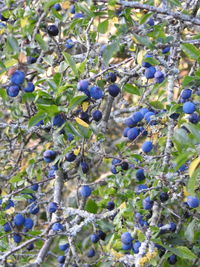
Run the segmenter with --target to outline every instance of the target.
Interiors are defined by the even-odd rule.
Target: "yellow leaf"
[[[77,123],[84,127],[88,128],[89,126],[87,123],[80,119],[81,118],[76,117],[75,119]]]
[[[70,6],[70,1],[66,1],[61,4],[61,5],[63,9],[68,9]]]
[[[2,191],[1,196],[6,196],[7,195],[6,191]]]
[[[142,50],[137,54],[137,60],[139,65],[142,65],[142,62],[144,58],[144,55],[147,53],[144,50]],[[133,37],[134,38],[134,37]],[[134,39],[133,40],[134,40]]]
[[[125,209],[126,207],[126,203],[124,201],[119,207],[120,211],[121,209]]]
[[[113,23],[118,23],[118,18],[116,17],[115,16],[112,20]]]
[[[3,29],[0,29],[0,35],[2,35],[5,31],[4,27]]]
[[[89,104],[89,102],[83,102],[82,107],[84,112],[86,112],[88,108]]]
[[[113,258],[118,259],[124,256],[124,254],[116,252],[114,249],[111,249],[111,254],[115,257]]]
[[[20,53],[18,59],[20,63],[26,63],[27,61],[27,59],[25,53],[21,52]]]
[[[197,159],[193,160],[189,167],[189,172],[190,178],[192,176],[195,170],[196,170],[200,163],[200,158],[195,158]]]
[[[22,28],[24,28],[28,23],[28,18],[27,17],[22,19],[21,18],[20,23]]]
[[[183,188],[183,193],[185,197],[189,196],[189,193],[186,189],[186,187]]]
[[[6,214],[10,215],[14,213],[15,212],[15,208],[13,207],[12,207],[5,211]]]
[[[80,153],[80,147],[78,148],[73,151],[76,156]]]

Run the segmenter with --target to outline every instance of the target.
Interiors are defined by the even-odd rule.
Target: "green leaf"
[[[148,37],[141,36],[134,33],[133,34],[133,40],[134,38],[136,42],[138,42],[146,47],[150,48],[151,49],[153,48],[153,44],[151,42]]]
[[[60,86],[62,80],[62,76],[61,73],[56,73],[53,77],[53,79],[56,85],[59,86]]]
[[[200,167],[198,167],[193,173],[190,177],[188,181],[187,188],[187,190],[190,195],[194,195],[195,194],[195,190],[197,183],[198,185],[197,180],[200,173]]]
[[[7,38],[7,42],[9,46],[12,50],[14,53],[18,53],[19,51],[19,47],[18,42],[16,38],[12,36],[8,36]]]
[[[37,104],[37,107],[39,111],[41,111],[45,112],[50,116],[51,116],[59,112],[58,106],[54,105],[53,105]]]
[[[98,28],[97,26],[97,31],[101,33],[101,34],[105,34],[107,32],[109,24],[109,21],[107,20],[102,21],[104,22],[99,23]]]
[[[156,109],[163,109],[164,108],[163,104],[159,101],[151,101],[150,104],[152,106]]]
[[[161,63],[159,61],[152,57],[146,57],[145,56],[144,61],[150,63],[152,65],[158,65]]]
[[[68,108],[71,109],[73,109],[80,104],[86,99],[87,99],[87,96],[85,95],[83,96],[77,96],[73,98],[72,99],[69,104]]]
[[[65,60],[71,68],[75,76],[78,76],[78,73],[75,62],[74,61],[70,54],[69,54],[65,52],[63,52],[63,53]]]
[[[199,77],[191,76],[185,76],[182,83],[183,87],[196,85],[200,84],[200,78]]]
[[[152,13],[149,13],[148,11],[148,13],[142,16],[140,20],[140,24],[144,24],[148,19],[148,18],[152,16]]]
[[[11,183],[15,183],[21,181],[22,179],[21,175],[15,175],[17,176],[13,176],[9,181]]]
[[[85,210],[92,213],[96,214],[98,209],[98,207],[95,201],[91,199],[88,199],[86,203]]]
[[[41,111],[37,113],[32,117],[31,118],[29,121],[28,126],[29,128],[36,125],[39,121],[44,120],[46,117],[46,113],[45,113],[42,111]]]
[[[46,42],[44,40],[40,34],[36,34],[35,39],[38,43],[42,50],[46,51],[44,52],[48,51],[48,46]]]
[[[103,59],[105,64],[107,65],[112,57],[120,50],[120,46],[118,41],[115,42],[111,44],[106,47],[103,53]]]
[[[57,18],[62,21],[63,17],[62,15],[53,8],[51,10],[53,15]],[[57,1],[56,2],[57,4]]]
[[[128,83],[124,85],[123,90],[129,93],[134,94],[140,96],[140,92],[138,87],[134,86],[131,84]]]
[[[199,60],[200,58],[200,53],[199,49],[197,49],[194,45],[187,43],[185,44],[181,44],[181,48],[184,53],[190,58],[195,60]]]
[[[187,227],[186,231],[184,233],[185,238],[191,243],[194,241],[194,234],[195,220],[193,220]]]
[[[60,0],[51,0],[47,2],[45,0],[46,3],[44,5],[44,10],[46,11],[55,4],[58,3],[60,3]]]

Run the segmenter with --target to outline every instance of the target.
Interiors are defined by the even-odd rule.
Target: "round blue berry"
[[[151,66],[145,70],[145,76],[147,79],[151,79],[154,78],[154,73],[155,75],[156,71],[155,67]]]
[[[31,214],[37,214],[39,211],[39,206],[37,204],[33,203],[30,208],[29,211]]]
[[[91,249],[87,252],[87,257],[91,257],[95,256],[95,250],[93,248]]]
[[[139,249],[141,245],[141,242],[139,241],[135,241],[133,244],[133,251],[135,254],[139,253]]]
[[[78,90],[83,92],[88,89],[89,85],[89,84],[88,80],[82,80],[78,82],[77,87]]]
[[[109,95],[110,94],[112,97],[116,97],[120,92],[120,88],[115,84],[111,84],[108,88]]]
[[[197,208],[199,206],[200,202],[198,198],[193,196],[188,196],[187,199],[187,203],[190,208]]]
[[[90,187],[86,185],[82,186],[79,190],[80,195],[85,198],[89,197],[90,196],[92,191]]]
[[[97,122],[101,120],[102,118],[102,112],[98,110],[95,110],[92,114],[93,119]]]
[[[19,234],[15,233],[13,236],[13,239],[15,243],[20,243],[22,239],[22,238]]]
[[[55,3],[53,7],[56,11],[60,11],[62,8],[60,4],[59,3],[56,3],[56,5]]]
[[[87,173],[89,171],[89,167],[87,163],[86,162],[82,162],[80,163],[81,167],[83,173]]]
[[[151,210],[153,206],[153,201],[149,199],[151,198],[149,196],[145,198],[142,203],[143,204],[143,208],[146,210]]]
[[[3,227],[5,232],[10,232],[12,230],[11,225],[11,224],[12,223],[8,222],[4,224]]]
[[[154,22],[153,18],[149,18],[146,23],[150,26],[154,26],[155,23]]]
[[[25,220],[24,216],[21,214],[16,214],[14,217],[14,223],[16,226],[20,226],[24,224]]]
[[[34,84],[32,82],[28,82],[27,88],[26,86],[23,90],[26,92],[33,92],[35,88]]]
[[[142,151],[146,153],[150,152],[153,148],[153,145],[151,141],[147,141],[143,143],[141,149],[142,147]]]
[[[60,223],[54,223],[52,227],[52,230],[55,231],[55,232],[64,230],[64,228],[62,224]]]
[[[25,75],[24,72],[17,70],[16,70],[11,77],[11,82],[16,85],[19,85],[23,83],[25,79]]]
[[[43,158],[45,162],[49,163],[53,161],[54,161],[54,160],[56,157],[56,152],[51,150],[48,150],[43,153]]]
[[[142,66],[146,68],[152,67],[151,66],[151,64],[147,62],[145,62],[145,58],[149,58],[153,56],[151,54],[147,54],[147,56],[146,54],[143,62],[142,61]]]
[[[127,132],[127,136],[130,141],[134,140],[139,134],[139,132],[138,128],[132,128]]]
[[[192,114],[196,109],[196,108],[195,104],[189,101],[185,103],[184,102],[183,108],[183,112],[187,114]]]
[[[170,46],[167,46],[162,49],[162,54],[165,54],[169,52],[170,50]]]
[[[53,213],[57,211],[58,207],[57,203],[55,202],[50,202],[48,205],[47,209],[49,213]]]
[[[191,123],[196,124],[199,122],[199,115],[197,113],[194,113],[190,114],[188,118]]]
[[[134,127],[136,125],[135,121],[132,121],[134,120],[130,117],[131,118],[127,118],[125,121],[126,126],[128,126],[130,128]]]
[[[160,71],[156,71],[154,75],[154,76],[156,83],[162,83],[163,82],[165,78],[164,74]]]
[[[65,258],[67,257],[64,256],[59,256],[58,255],[57,260],[59,263],[64,263],[65,262]]]
[[[112,210],[115,208],[115,203],[113,201],[109,201],[106,206],[107,209],[111,211]]]
[[[90,88],[90,96],[95,99],[97,100],[102,98],[103,96],[103,92],[101,88],[97,86],[94,86]]]
[[[184,89],[181,93],[181,97],[182,99],[186,99],[190,98],[192,94],[192,90],[190,89]]]
[[[11,97],[15,97],[19,94],[20,88],[18,85],[12,85],[6,88],[8,89],[5,91],[7,91],[7,95]]]
[[[76,155],[72,152],[68,152],[65,157],[68,162],[72,162],[76,159]]]
[[[65,244],[61,244],[60,243],[59,248],[61,251],[65,251],[68,250],[69,246],[69,244],[67,243],[63,243]]]
[[[99,238],[97,234],[93,234],[90,236],[90,240],[94,243],[97,243],[99,240]]]
[[[144,169],[138,169],[136,172],[136,178],[138,181],[142,181],[143,180],[146,178],[144,174]]]
[[[29,230],[30,228],[31,230],[34,224],[33,220],[30,218],[26,218],[24,223],[24,227]]]
[[[133,121],[137,123],[141,121],[143,119],[144,115],[139,111],[134,113],[133,113],[132,117]]]
[[[127,245],[131,243],[133,239],[130,233],[128,232],[126,232],[121,235],[121,239],[122,243],[126,244]]]

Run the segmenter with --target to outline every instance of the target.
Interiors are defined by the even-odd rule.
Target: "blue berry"
[[[137,195],[140,194],[143,189],[147,189],[148,187],[148,186],[144,184],[141,184],[135,187],[135,192]]]
[[[138,111],[144,116],[148,111],[149,113],[149,109],[147,108],[142,108]]]
[[[80,195],[85,198],[89,197],[90,196],[92,191],[90,187],[86,185],[82,186],[79,190]]]
[[[167,46],[162,49],[162,54],[165,54],[169,52],[170,50],[170,46]]]
[[[34,249],[34,244],[32,243],[30,244],[26,247],[27,250],[30,251]]]
[[[16,226],[20,226],[24,224],[25,220],[24,216],[21,214],[16,214],[14,217],[14,223]]]
[[[68,152],[65,157],[68,162],[72,162],[76,159],[76,155],[72,152]]]
[[[146,23],[150,26],[154,26],[155,23],[154,22],[153,18],[149,18]]]
[[[64,256],[59,256],[58,255],[57,260],[59,263],[64,263],[65,262],[65,258],[67,257]]]
[[[164,74],[160,71],[156,71],[154,75],[154,76],[156,83],[162,83],[163,82],[165,78]]]
[[[84,14],[80,13],[75,13],[73,18],[75,19],[80,18],[84,18]]]
[[[128,117],[125,121],[126,126],[128,126],[130,128],[134,127],[136,124],[131,117],[129,119]]]
[[[47,27],[47,31],[50,36],[57,36],[59,32],[58,27],[55,25],[50,25]]]
[[[54,116],[53,121],[53,126],[56,126],[61,127],[65,122],[65,121],[62,115],[60,114],[58,114]]]
[[[143,152],[147,153],[151,151],[153,149],[153,145],[151,141],[147,141],[143,143],[142,147],[141,147]]]
[[[60,11],[62,8],[60,4],[59,3],[56,3],[56,5],[55,3],[53,7],[56,11]]]
[[[96,234],[98,235],[99,239],[100,239],[104,241],[106,237],[106,233],[105,233],[101,230],[97,230]]]
[[[145,76],[147,79],[151,79],[154,78],[154,73],[155,75],[156,71],[155,67],[151,66],[145,70]]]
[[[88,89],[89,85],[89,84],[88,80],[82,80],[78,82],[77,87],[78,90],[83,92]]]
[[[169,196],[167,192],[163,192],[161,193],[160,194],[160,198],[161,202],[164,202],[168,200],[169,198]]]
[[[31,190],[36,191],[38,190],[39,186],[37,183],[35,184],[33,184],[30,188]]]
[[[102,98],[103,96],[103,92],[101,88],[97,86],[94,86],[90,88],[90,96],[95,99],[97,100]]]
[[[144,174],[144,170],[142,169],[138,169],[136,173],[136,179],[139,181],[141,181],[145,179],[146,178]]]
[[[51,150],[48,150],[43,153],[43,157],[44,161],[48,163],[53,162],[56,157],[56,152]]]
[[[17,70],[16,70],[11,77],[11,82],[16,85],[19,85],[23,83],[25,79],[25,75],[24,72]]]
[[[130,233],[128,232],[126,232],[121,235],[121,239],[122,243],[126,244],[127,245],[131,243],[133,239]]]
[[[71,14],[75,14],[75,5],[71,5],[70,8],[70,10],[69,10]]]
[[[112,165],[111,167],[111,171],[113,174],[117,174],[118,172],[118,171],[115,166],[116,165]]]
[[[50,202],[48,205],[47,209],[49,213],[53,213],[57,211],[58,207],[58,204],[55,202]]]
[[[65,244],[61,244],[60,243],[59,248],[61,251],[65,251],[68,250],[69,246],[69,244],[67,243],[63,243]]]
[[[138,128],[132,128],[128,131],[127,136],[130,141],[131,141],[135,139],[139,134]]]
[[[120,88],[115,84],[111,84],[108,88],[108,91],[111,96],[116,97],[120,92]]]
[[[117,79],[117,77],[115,73],[111,72],[110,71],[107,75],[106,73],[106,80],[114,83]]]
[[[142,205],[143,203],[143,208],[146,210],[151,210],[153,206],[153,201],[149,199],[151,198],[149,197],[147,197],[143,200]]]
[[[147,56],[146,54],[143,62],[142,61],[142,66],[146,68],[148,68],[152,66],[150,63],[146,62],[145,63],[145,58],[148,58],[153,56],[151,54],[147,54]]]
[[[187,203],[190,208],[197,208],[199,206],[200,202],[198,198],[193,196],[188,196],[187,199]]]
[[[144,119],[149,123],[151,121],[151,117],[156,115],[155,114],[154,112],[148,112],[144,115]]]
[[[20,88],[18,85],[12,85],[6,88],[8,89],[5,91],[7,91],[7,95],[11,97],[15,97],[19,94]]]
[[[99,238],[97,234],[93,234],[90,236],[90,240],[94,243],[97,243],[99,240]]]
[[[69,39],[68,39],[65,44],[65,46],[68,50],[69,49],[73,48],[75,44],[73,40]]]
[[[130,242],[131,243],[127,244],[122,243],[122,249],[125,250],[130,250],[132,247],[132,243]]]
[[[55,231],[55,232],[64,230],[64,228],[62,224],[60,223],[54,223],[52,227],[52,230]]]
[[[122,170],[128,170],[129,169],[129,165],[128,162],[124,161],[123,161],[120,166],[121,166]]]
[[[114,209],[115,207],[115,203],[113,201],[109,201],[106,206],[106,208],[110,211]]]
[[[133,244],[133,251],[135,254],[139,253],[139,249],[141,245],[141,242],[139,241],[135,241]]]
[[[181,93],[181,97],[182,99],[186,99],[190,98],[192,94],[192,90],[190,89],[184,89]]]
[[[27,64],[33,64],[37,62],[37,57],[28,56],[27,59]]]
[[[12,223],[8,222],[4,224],[3,227],[5,232],[10,232],[12,230],[11,225],[11,224]]]
[[[185,103],[184,102],[183,108],[183,112],[187,114],[192,114],[195,110],[196,109],[195,104],[189,101]]]
[[[188,118],[191,123],[196,124],[199,122],[199,115],[197,113],[194,113],[190,114]]]
[[[30,208],[29,211],[31,214],[37,214],[39,211],[39,206],[37,204],[33,203]]]
[[[102,118],[102,112],[98,110],[95,110],[92,114],[93,119],[97,122],[101,120]]]
[[[15,233],[13,236],[13,239],[15,243],[20,243],[22,239],[22,238],[19,234]]]
[[[172,222],[172,223],[169,224],[169,229],[171,232],[175,232],[176,230],[176,224]]]
[[[87,163],[86,162],[82,162],[80,163],[81,167],[83,173],[87,173],[89,171],[89,167]]]
[[[132,117],[133,121],[137,123],[141,121],[142,120],[144,116],[143,115],[140,111],[133,113]]]
[[[34,224],[32,219],[30,218],[26,218],[24,223],[24,227],[29,230],[30,228],[31,230]]]
[[[71,142],[72,141],[74,140],[74,136],[70,133],[67,133],[67,140]]]
[[[119,165],[121,163],[121,159],[117,159],[115,158],[113,159],[112,160],[112,165]]]
[[[87,257],[91,257],[95,256],[95,250],[93,248],[91,249],[87,252]]]
[[[11,209],[10,208],[15,206],[14,202],[10,199],[9,199],[7,204],[5,208],[5,210]]]
[[[126,137],[127,137],[127,135],[128,131],[132,128],[126,127],[123,132],[123,136]]]
[[[174,265],[177,261],[177,256],[174,254],[172,255],[168,258],[168,261],[170,265]]]
[[[33,92],[35,88],[34,84],[32,82],[28,82],[28,83],[27,87],[23,89],[25,92]]]

